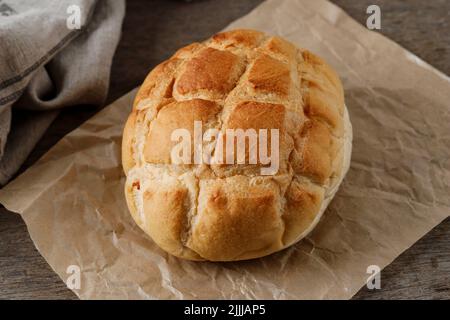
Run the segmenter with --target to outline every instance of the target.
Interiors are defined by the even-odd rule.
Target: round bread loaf
[[[128,207],[137,225],[167,252],[182,258],[194,260],[229,261],[257,258],[278,251],[295,243],[304,237],[314,228],[337,189],[349,167],[351,150],[352,130],[345,104],[341,81],[333,69],[317,56],[282,39],[251,30],[235,30],[217,34],[202,43],[194,43],[181,49],[150,72],[137,94],[132,111],[125,125],[122,148],[123,167],[127,176],[125,190]],[[212,156],[218,151],[217,140],[195,142],[194,121],[201,122],[203,130],[215,128],[226,137],[228,129],[278,130],[279,147],[278,154],[279,164],[276,172],[263,176],[261,169],[268,166],[260,161],[255,164],[243,163],[174,163],[172,151],[177,144],[172,135],[174,130],[182,129],[191,134],[193,144],[212,149]],[[188,158],[195,159],[194,147]]]

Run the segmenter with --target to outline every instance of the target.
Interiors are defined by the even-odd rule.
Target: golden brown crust
[[[193,95],[202,91],[207,91],[216,99],[222,98],[233,88],[236,81],[243,71],[243,66],[238,56],[232,53],[211,48],[205,48],[200,51],[186,63],[183,71],[177,80],[175,86],[177,92],[181,95]]]
[[[177,51],[173,56],[150,72],[136,96],[133,110],[124,128],[122,151],[123,166],[127,177],[125,192],[128,206],[135,221],[161,248],[178,257],[194,260],[229,261],[261,257],[291,245],[306,235],[316,224],[347,170],[351,143],[351,129],[345,107],[342,84],[334,70],[321,59],[307,50],[299,49],[289,41],[252,30],[234,30],[221,33],[202,43],[194,43]],[[171,138],[174,129],[185,129],[193,136],[194,121],[201,121],[204,129],[213,128],[225,133],[227,129],[279,129],[279,172],[270,176],[260,176],[260,164],[254,165],[247,164],[175,165],[170,155],[175,143]]]
[[[226,128],[239,129],[237,128],[248,129],[277,129],[282,130],[284,125],[285,111],[285,107],[280,104],[265,103],[250,101],[244,101],[235,106],[232,110],[225,124]]]
[[[140,217],[138,214],[138,210],[134,197],[134,193],[136,189],[140,188],[140,182],[137,180],[133,180],[132,182],[128,183],[125,184],[125,197],[128,207],[133,218],[137,224],[138,226],[142,228],[142,222]]]
[[[133,147],[135,139],[134,133],[135,129],[135,125],[137,113],[133,111],[129,116],[125,125],[123,133],[122,142],[122,162],[123,168],[125,173],[129,173],[127,172],[136,165],[133,157],[134,152]]]
[[[298,64],[298,71],[302,82],[305,87],[303,91],[304,107],[305,114],[310,118],[315,118],[326,122],[332,129],[334,134],[342,137],[343,125],[342,116],[344,108],[344,98],[342,85],[336,73],[321,59],[308,51],[301,52],[302,61]]]
[[[276,94],[284,97],[288,95],[291,82],[290,75],[290,71],[288,65],[264,54],[263,54],[255,60],[250,70],[248,79],[255,90],[261,90],[262,92]]]
[[[161,63],[153,69],[145,79],[136,96],[134,101],[133,108],[144,109],[161,102],[165,99],[172,97],[172,93],[174,81],[174,75],[176,68],[181,61],[178,59],[171,59]]]
[[[320,207],[324,197],[324,189],[312,183],[306,181],[302,182],[294,180],[290,185],[286,195],[286,200],[287,202],[284,214],[282,216],[285,227],[285,231],[283,237],[283,242],[285,245],[289,245],[298,239],[299,235],[303,233],[312,223],[319,212]]]
[[[143,228],[161,248],[179,257],[185,257],[193,259],[201,259],[198,255],[184,246],[181,239],[186,231],[187,219],[187,212],[190,208],[188,189],[175,183],[162,187],[156,184],[149,187],[143,194],[143,208],[145,216],[145,221],[143,224]]]
[[[313,119],[305,122],[300,130],[298,135],[295,136],[295,147],[293,151],[291,162],[293,168],[296,173],[309,178],[320,184],[324,184],[331,175],[332,173],[332,162],[335,157],[337,149],[337,144],[336,139],[332,136],[329,128],[321,122]]]
[[[225,150],[226,142],[230,139],[234,139],[234,145],[238,144],[238,139],[233,135],[229,136],[226,132],[227,129],[243,129],[241,130],[253,129],[256,133],[261,129],[266,129],[268,142],[267,150],[268,154],[272,154],[271,145],[271,129],[277,129],[279,133],[280,152],[279,156],[280,160],[280,164],[279,173],[285,173],[288,169],[286,163],[291,148],[287,145],[292,144],[292,138],[286,132],[285,128],[286,108],[281,104],[266,103],[251,101],[243,101],[230,108],[227,118],[223,122],[224,137],[223,160],[225,163]],[[264,167],[259,160],[257,164],[249,166],[236,164],[228,165],[213,165],[212,168],[217,176],[223,177],[240,173],[259,174],[261,167]],[[245,148],[246,163],[249,163],[249,147]],[[234,158],[234,163],[237,163],[237,156],[235,153]],[[248,147],[249,141],[248,138],[245,141]]]
[[[209,260],[228,261],[254,258],[282,248],[281,238],[283,233],[283,224],[279,215],[280,196],[276,184],[268,178],[265,184],[251,184],[252,178],[237,176],[226,179],[204,180],[200,182],[199,206],[195,224],[192,230],[192,234],[188,246],[205,259]]]
[[[200,43],[193,43],[179,49],[172,57],[172,58],[181,59],[188,59],[198,50],[204,46]]]
[[[271,37],[263,47],[263,50],[268,54],[279,60],[287,62],[294,60],[296,55],[297,51],[296,47],[292,44],[278,37]]]
[[[177,129],[185,129],[189,131],[191,137],[194,138],[194,121],[201,121],[204,126],[208,124],[216,119],[216,115],[220,110],[219,106],[215,103],[210,101],[198,99],[171,103],[162,107],[159,111],[158,115],[153,121],[149,129],[144,148],[144,157],[146,162],[151,163],[162,163],[171,164],[171,149],[179,142],[173,142],[171,138],[171,133]],[[190,161],[193,161],[192,156]]]
[[[215,35],[211,38],[213,43],[223,46],[226,48],[239,47],[249,48],[253,48],[257,47],[264,37],[264,33],[253,30],[240,29],[219,33]]]

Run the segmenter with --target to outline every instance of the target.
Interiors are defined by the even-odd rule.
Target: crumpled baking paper
[[[193,262],[180,260],[163,252],[136,226],[128,212],[123,194],[124,176],[121,166],[120,148],[123,125],[129,113],[135,91],[131,92],[106,108],[60,141],[32,167],[0,191],[0,202],[10,210],[21,214],[37,248],[57,274],[65,281],[71,276],[71,266],[78,266],[81,275],[80,289],[73,289],[80,298],[193,299],[249,298],[254,299],[346,299],[352,297],[366,282],[368,265],[384,267],[450,214],[450,82],[448,78],[393,42],[355,22],[340,9],[326,1],[290,0],[268,0],[244,17],[231,24],[229,28],[247,27],[257,29],[284,37],[322,56],[337,70],[343,80],[354,136],[351,167],[339,191],[319,224],[307,238],[284,251],[256,260],[228,263]]]

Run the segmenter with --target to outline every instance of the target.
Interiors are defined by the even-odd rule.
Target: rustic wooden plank
[[[28,234],[27,229],[22,219],[19,215],[8,212],[5,208],[0,208],[0,299],[76,299],[75,294],[66,287],[64,283],[53,271],[36,249]]]

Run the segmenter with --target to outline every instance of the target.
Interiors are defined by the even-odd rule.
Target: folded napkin
[[[62,107],[78,105],[101,105],[106,98],[109,81],[110,69],[114,52],[119,40],[122,21],[125,13],[125,0],[0,0],[0,186],[7,182],[24,161]]]

